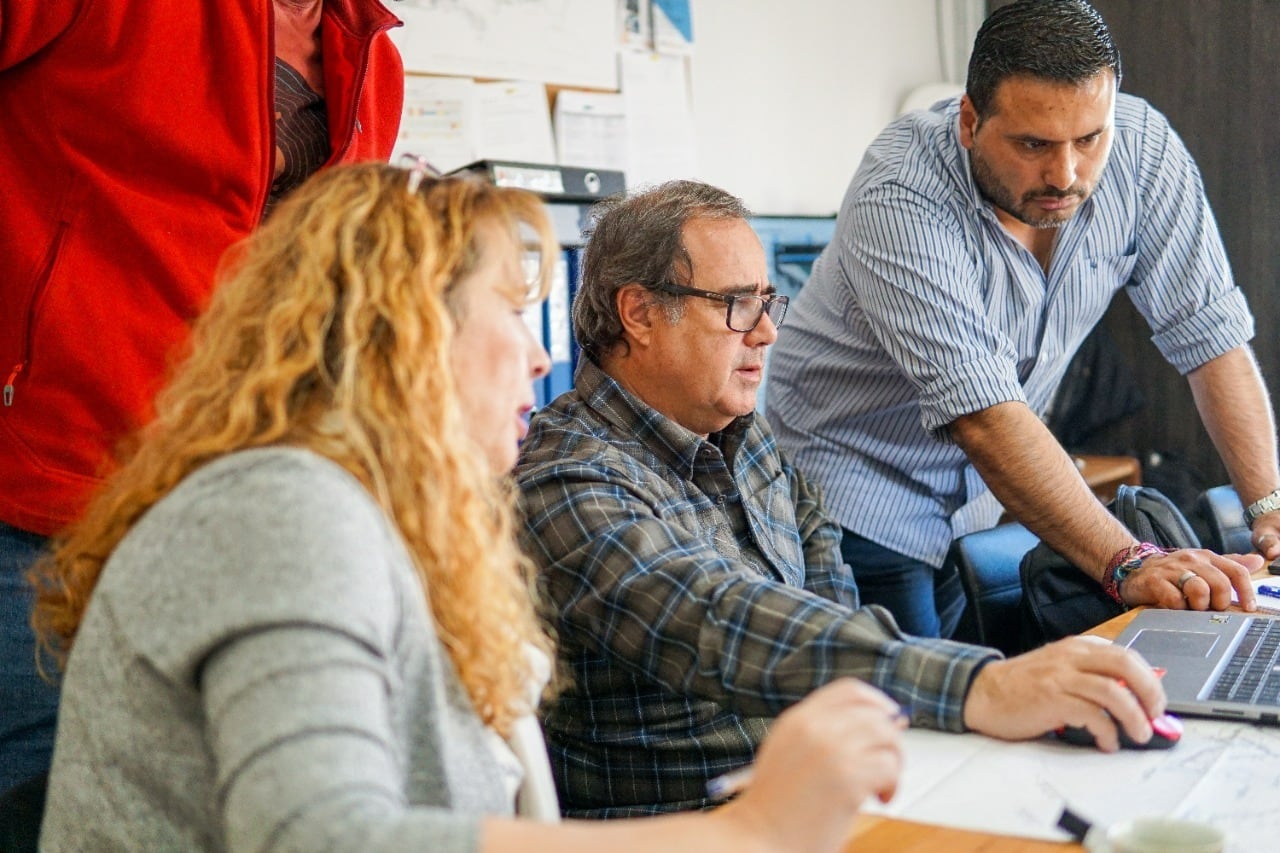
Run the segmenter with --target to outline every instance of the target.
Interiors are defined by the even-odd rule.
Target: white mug
[[[1223,853],[1227,837],[1222,830],[1205,823],[1167,818],[1140,818],[1113,825],[1105,829],[1095,828],[1089,832],[1085,840],[1085,846],[1090,853]]]

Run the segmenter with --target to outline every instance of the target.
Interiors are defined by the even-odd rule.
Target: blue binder
[[[535,339],[543,349],[547,350],[547,336],[546,303],[544,302],[525,308],[523,316],[524,321]],[[535,398],[535,410],[541,408],[549,401],[548,392],[547,377],[543,377],[532,382]]]
[[[570,314],[570,283],[569,272],[570,264],[569,253],[574,250],[564,250],[555,262],[551,287],[545,306],[547,350],[551,360],[551,368],[547,378],[546,398],[549,402],[572,388],[573,380],[572,347],[572,336]]]

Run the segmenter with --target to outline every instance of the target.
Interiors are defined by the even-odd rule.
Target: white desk
[[[901,803],[890,804],[890,816],[869,814],[858,817],[848,850],[853,851],[969,851],[987,853],[1030,851],[1063,853],[1082,849],[1079,845],[1001,834],[971,827],[1017,826],[1020,820],[1025,833],[1048,839],[1063,801],[1084,817],[1102,824],[1158,808],[1171,815],[1207,821],[1228,831],[1230,853],[1280,850],[1280,753],[1280,728],[1187,719],[1183,742],[1169,751],[1124,751],[1110,755],[1054,743],[1012,745],[978,736],[909,731]],[[1090,632],[1113,639],[1133,617],[1133,610]],[[947,827],[920,820],[952,823]]]

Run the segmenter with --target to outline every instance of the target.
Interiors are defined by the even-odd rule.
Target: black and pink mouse
[[[1140,743],[1132,740],[1123,728],[1119,728],[1119,741],[1122,749],[1148,750],[1153,749],[1170,749],[1180,740],[1183,730],[1183,725],[1180,719],[1170,714],[1165,714],[1151,720],[1152,736],[1148,742]],[[1067,743],[1084,746],[1095,746],[1095,736],[1085,727],[1067,726],[1057,731],[1055,736]]]

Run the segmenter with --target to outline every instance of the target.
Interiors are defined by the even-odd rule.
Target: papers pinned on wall
[[[623,96],[619,94],[561,90],[556,97],[554,113],[554,124],[558,161],[562,165],[614,169],[625,172],[627,168],[627,123]]]
[[[692,21],[691,0],[617,0],[618,43],[619,49],[686,55],[692,54],[694,44]]]
[[[405,108],[394,156],[407,151],[422,155],[446,173],[484,159],[624,172],[629,188],[697,174],[688,72],[693,42],[691,0],[524,0],[405,0],[395,8],[407,26],[391,32],[406,64]],[[593,58],[573,70],[565,55],[570,44]],[[546,83],[558,83],[553,128]],[[598,68],[600,52],[607,55],[608,73]],[[474,78],[509,77],[488,83]]]
[[[612,3],[589,0],[403,0],[392,7],[405,26],[388,32],[401,54],[407,72],[499,79],[522,79],[570,86],[616,89],[615,43],[616,10]]]
[[[443,173],[484,158],[540,163],[554,163],[556,155],[545,91],[541,84],[524,81],[504,81],[481,83],[465,78],[406,75],[404,111],[393,159],[407,151],[423,156]]]
[[[515,160],[536,163],[550,163],[555,161],[555,152],[549,111],[544,86],[533,82],[504,81],[476,84],[477,100],[477,114],[480,120],[478,139],[478,158]]]
[[[689,54],[693,52],[694,41],[692,23],[691,0],[652,0],[652,25],[653,49],[660,53]]]
[[[617,15],[618,33],[618,45],[619,49],[651,50],[653,46],[651,0],[616,0],[618,7]]]
[[[690,178],[697,174],[694,129],[690,102],[686,59],[680,56],[623,52],[619,58],[627,131],[627,184],[629,189],[677,178]]]
[[[401,154],[408,152],[425,157],[439,170],[446,172],[477,159],[477,124],[475,114],[476,102],[473,79],[468,78],[434,77],[406,75],[404,107],[398,136],[391,160],[393,164]]]

